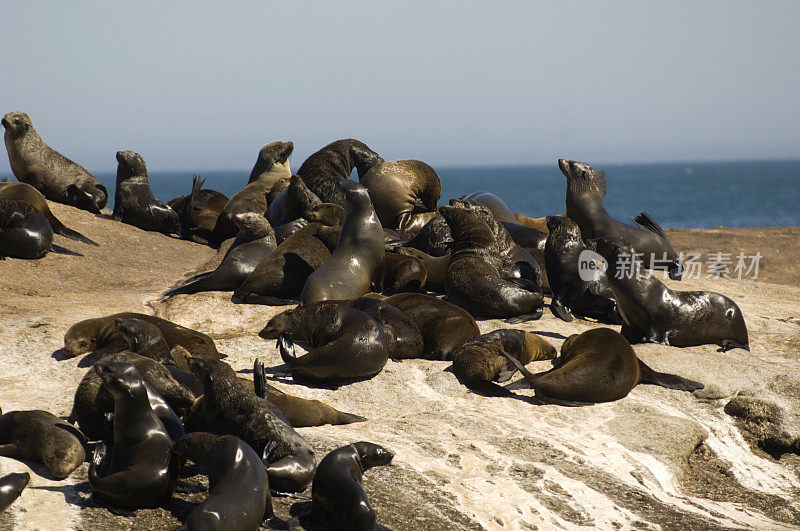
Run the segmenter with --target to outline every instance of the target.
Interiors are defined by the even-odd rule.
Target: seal
[[[415,258],[422,266],[425,272],[425,276],[424,283],[420,286],[426,290],[437,293],[444,293],[446,288],[445,280],[447,268],[449,264],[449,255],[434,257],[415,248],[402,246],[394,249],[393,252],[401,255]],[[387,264],[389,262],[387,257]]]
[[[277,339],[282,359],[290,367],[293,377],[320,383],[339,383],[372,377],[379,373],[387,362],[392,348],[389,337],[381,324],[366,313],[335,301],[323,301],[316,303],[300,306],[277,315],[271,319],[258,335],[264,339]],[[294,354],[294,339],[308,342],[313,349],[299,357]]]
[[[30,481],[30,474],[27,472],[23,473],[12,473],[0,478],[0,515],[19,497]]]
[[[19,181],[32,185],[48,199],[83,209],[98,214],[106,205],[108,196],[107,191],[100,181],[84,168],[53,149],[44,142],[34,127],[30,118],[25,112],[14,111],[5,115],[1,122],[6,131],[4,138],[12,171]]]
[[[403,246],[414,248],[434,257],[448,256],[453,240],[449,227],[443,216],[439,215],[428,221],[419,231],[415,236],[407,241]]]
[[[414,230],[415,213],[435,212],[441,192],[441,182],[434,169],[422,161],[407,159],[381,162],[372,167],[364,176],[359,178],[360,183],[367,188],[376,213],[383,227],[400,230]],[[418,223],[417,230],[425,223]]]
[[[419,291],[426,285],[427,279],[427,271],[420,261],[416,257],[409,255],[405,255],[394,252],[386,251],[384,255],[384,267],[382,277],[379,286],[381,292],[391,294],[400,292],[415,291]]]
[[[446,276],[446,293],[449,300],[467,310],[474,316],[489,318],[509,318],[509,322],[515,323],[541,318],[543,303],[543,294],[536,282],[528,279],[501,277],[502,263],[499,247],[491,229],[478,211],[450,206],[442,206],[440,211],[449,225],[454,241],[449,265]]]
[[[274,200],[270,203],[266,215],[269,222],[275,226],[293,221],[303,216],[305,212],[323,203],[313,192],[311,192],[298,175],[292,175],[289,182],[289,186],[282,192],[276,196]]]
[[[309,276],[301,293],[301,304],[309,304],[325,300],[347,300],[359,297],[370,291],[372,284],[379,282],[384,260],[384,245],[385,235],[372,207],[368,192],[361,184],[346,179],[339,182],[339,186],[345,193],[345,209],[346,215],[339,236],[338,243],[330,258]]]
[[[76,428],[48,412],[40,410],[29,410],[27,411],[11,411],[0,416],[0,456],[40,463],[44,464],[56,479],[64,479],[83,463],[85,457],[84,450],[85,437]]]
[[[289,178],[291,174],[288,160],[294,146],[292,142],[275,141],[264,146],[261,150],[256,165],[259,169],[256,179],[251,181],[246,187],[234,195],[228,202],[220,213],[208,242],[212,247],[219,247],[222,242],[236,235],[238,229],[233,220],[238,213],[253,213],[264,215],[268,208],[267,195],[276,183],[283,178]]]
[[[170,200],[167,204],[178,214],[180,223],[182,239],[194,241],[197,237],[207,242],[220,214],[229,200],[227,196],[215,190],[202,188],[205,180],[198,175],[194,175],[191,193],[187,196],[181,196]]]
[[[360,179],[375,165],[384,162],[382,158],[364,143],[354,139],[342,139],[330,143],[308,157],[299,168],[297,173],[312,192],[323,202],[344,205],[345,201],[345,191],[336,186],[339,181],[347,179],[355,167]]]
[[[386,298],[385,302],[401,311],[417,325],[423,340],[422,358],[433,360],[452,360],[452,352],[466,341],[479,335],[480,331],[478,326],[471,314],[460,307],[427,294],[415,293],[400,293]]]
[[[189,363],[193,374],[203,383],[204,391],[202,404],[198,412],[208,430],[214,433],[239,437],[252,447],[262,457],[269,479],[269,485],[272,490],[282,492],[302,492],[311,481],[316,467],[312,448],[306,440],[290,426],[285,416],[276,408],[244,387],[231,367],[224,362],[190,357]]]
[[[115,372],[112,367],[101,363],[95,365],[93,369],[102,379],[104,387],[110,391],[114,400],[113,436],[114,443],[109,456],[105,444],[101,443],[95,448],[88,474],[92,499],[95,503],[114,508],[131,510],[159,506],[173,495],[180,468],[180,460],[171,454],[172,442],[161,421],[151,407],[141,379],[130,374]]]
[[[27,259],[36,259],[44,257],[51,249],[53,238],[53,231],[47,219],[37,210],[27,202],[7,199],[0,199],[0,257],[9,257]]]
[[[239,287],[254,270],[259,263],[276,248],[275,234],[271,226],[261,214],[251,213],[237,213],[234,217],[234,222],[239,226],[239,231],[235,240],[226,253],[220,265],[213,271],[193,276],[182,284],[165,292],[164,296],[168,297],[179,294],[190,294],[205,291],[232,291]]]
[[[459,199],[467,200],[484,205],[491,211],[494,219],[500,222],[519,223],[518,219],[501,198],[487,191],[479,191],[461,196]]]
[[[524,366],[532,361],[552,359],[558,354],[554,346],[538,335],[521,330],[511,329],[500,329],[474,338],[461,345],[453,353],[453,371],[460,382],[477,393],[493,396],[509,396],[511,392],[495,383],[508,381],[517,370],[516,365],[511,365],[503,355],[512,356]]]
[[[548,371],[532,375],[513,355],[503,353],[505,357],[523,373],[524,379],[507,385],[506,389],[533,388],[537,399],[543,402],[565,405],[575,405],[613,401],[623,398],[639,383],[652,384],[668,388],[692,392],[704,388],[703,384],[674,375],[656,372],[639,360],[629,342],[620,334],[608,328],[596,328],[567,338],[561,346],[561,355],[554,363],[555,367]]]
[[[97,243],[78,232],[68,228],[51,212],[44,196],[36,189],[32,186],[26,183],[0,182],[0,199],[17,200],[29,203],[47,218],[54,233],[59,234],[67,238],[92,245],[97,246]]]
[[[262,521],[274,515],[267,473],[260,458],[243,440],[233,436],[219,436],[214,434],[201,432],[187,435],[175,444],[173,451],[182,461],[189,457],[193,462],[202,464],[207,470],[209,481],[209,496],[192,511],[180,529],[185,530],[210,529],[259,529]]]
[[[505,222],[500,222],[507,231],[515,243],[521,247],[527,249],[532,249],[544,250],[548,232],[533,228],[528,227],[517,223]]]
[[[63,353],[66,357],[70,358],[107,347],[113,351],[118,351],[126,348],[124,340],[115,327],[115,322],[117,318],[139,319],[155,324],[161,332],[170,350],[178,344],[190,352],[192,356],[219,359],[220,357],[213,340],[207,335],[154,316],[135,312],[123,312],[102,317],[83,320],[71,326],[65,334]]]
[[[381,324],[385,331],[390,337],[390,349],[389,356],[394,359],[403,359],[418,358],[422,355],[424,347],[423,339],[418,326],[410,317],[384,300],[367,297],[361,297],[348,302],[348,306],[364,312]]]
[[[623,323],[621,333],[631,342],[651,342],[680,347],[708,344],[718,344],[723,351],[733,348],[749,349],[748,333],[742,313],[734,301],[718,293],[701,291],[674,291],[668,288],[658,279],[642,272],[643,265],[634,253],[639,251],[619,238],[601,238],[590,242],[594,248],[608,263],[607,278],[616,300]],[[625,270],[618,260],[619,255],[631,261],[629,270]]]
[[[388,465],[394,457],[393,453],[380,445],[361,441],[339,448],[329,453],[321,460],[312,485],[312,511],[317,514],[322,513],[335,528],[345,530],[374,530],[376,526],[376,515],[361,484],[364,471],[377,466]]]
[[[584,241],[602,237],[619,237],[630,243],[639,252],[644,253],[645,262],[650,268],[667,269],[672,280],[680,280],[682,275],[682,266],[678,255],[669,243],[663,230],[645,211],[632,219],[639,227],[627,225],[611,217],[606,211],[602,203],[606,193],[606,179],[603,171],[596,171],[588,164],[572,160],[558,159],[559,167],[567,180],[566,207],[566,215],[578,224]]]
[[[165,234],[180,234],[180,222],[177,213],[166,204],[156,199],[151,190],[145,163],[141,155],[132,151],[118,151],[116,155],[118,163],[116,182],[115,201],[113,215],[115,219],[148,231],[161,232]]]
[[[531,218],[519,213],[514,213],[517,223],[525,227],[540,231],[546,235],[548,231],[546,223],[547,217]],[[557,216],[563,218],[567,217],[565,213],[564,214],[560,214]]]

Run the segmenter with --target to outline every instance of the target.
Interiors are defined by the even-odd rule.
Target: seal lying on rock
[[[354,139],[342,139],[330,143],[308,157],[299,168],[297,173],[312,192],[323,202],[344,205],[344,191],[336,187],[341,180],[347,179],[355,167],[360,179],[374,166],[384,161],[364,143]]]
[[[26,472],[24,473],[15,473],[9,474],[0,478],[0,515],[19,497],[30,481],[30,474]]]
[[[159,232],[166,234],[180,234],[180,222],[177,213],[166,204],[156,199],[150,187],[149,179],[145,163],[141,155],[132,151],[118,151],[116,155],[118,163],[115,198],[113,217],[116,219],[144,230]]]

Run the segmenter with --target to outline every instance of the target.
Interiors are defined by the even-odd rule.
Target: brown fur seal
[[[643,212],[632,220],[639,226],[635,227],[620,222],[608,215],[602,203],[606,193],[606,179],[603,171],[596,171],[589,165],[582,162],[559,159],[559,167],[567,179],[566,206],[567,216],[578,224],[584,241],[602,237],[620,237],[631,244],[639,252],[644,253],[646,267],[655,265],[657,269],[667,269],[672,280],[680,280],[682,275],[682,266],[678,255],[669,243],[663,230],[647,213]]]
[[[191,371],[203,383],[204,389],[202,407],[199,412],[208,431],[237,436],[249,444],[261,457],[266,467],[271,490],[283,492],[301,492],[313,479],[315,463],[313,450],[307,441],[290,426],[284,415],[267,401],[257,396],[243,386],[230,366],[220,361],[190,358]]]
[[[434,217],[430,220],[419,230],[415,236],[407,241],[404,245],[408,247],[417,249],[431,256],[436,257],[445,256],[449,254],[453,239],[448,225],[444,218],[440,215]]]
[[[436,257],[427,254],[414,248],[401,246],[394,249],[393,252],[404,256],[413,257],[419,261],[425,271],[425,280],[423,286],[425,290],[437,293],[444,293],[446,288],[445,279],[450,257],[447,255]]]
[[[23,473],[12,473],[0,478],[0,515],[19,497],[30,481],[30,474],[27,472]]]
[[[426,294],[414,293],[401,293],[385,298],[385,302],[400,310],[416,324],[419,329],[423,339],[423,358],[434,360],[452,360],[452,352],[466,341],[479,335],[480,331],[474,318],[465,310],[455,305]]]
[[[364,471],[377,466],[388,465],[394,457],[394,453],[379,445],[367,442],[358,442],[333,450],[321,460],[312,485],[312,512],[323,513],[335,529],[358,531],[367,531],[376,529],[376,515],[361,484]]]
[[[35,129],[29,116],[25,112],[16,111],[6,114],[2,120],[2,124],[5,129],[5,142],[12,171],[19,181],[32,185],[48,199],[97,213],[106,205],[108,196],[107,191],[100,181],[85,169],[53,149],[44,142]]]
[[[97,243],[77,232],[64,226],[55,216],[51,211],[44,196],[32,186],[26,183],[0,182],[0,199],[18,200],[26,202],[30,204],[46,217],[54,233],[59,234],[73,240],[80,241],[88,244],[97,246]]]
[[[533,375],[515,357],[505,354],[506,358],[520,370],[525,379],[508,385],[506,389],[535,388],[536,397],[543,402],[570,405],[613,401],[623,398],[639,383],[653,384],[672,389],[691,391],[704,388],[703,384],[674,375],[654,371],[638,359],[633,349],[623,336],[609,328],[597,328],[567,338],[561,346],[561,355],[555,362],[554,369]]]
[[[312,192],[324,202],[344,205],[345,199],[345,192],[337,187],[338,182],[348,178],[353,169],[357,170],[359,178],[363,177],[374,165],[384,162],[382,158],[364,143],[354,139],[342,139],[330,143],[308,157],[299,168],[297,173]]]
[[[348,302],[347,305],[364,312],[374,319],[383,326],[384,330],[390,337],[390,349],[389,356],[394,359],[401,359],[418,358],[422,356],[424,348],[424,342],[418,326],[410,317],[384,300],[367,297],[361,297]]]
[[[292,152],[294,147],[293,142],[274,141],[265,145],[260,149],[259,154],[249,177],[248,185],[258,181],[262,182],[265,186],[266,192],[269,192],[273,185],[282,179],[289,178],[291,175],[288,159]]]
[[[505,222],[518,223],[518,220],[502,199],[495,195],[487,191],[479,191],[461,196],[459,199],[467,200],[484,205],[490,210],[495,220],[499,222]]]
[[[537,230],[546,234],[548,233],[547,224],[547,217],[535,218],[531,218],[522,214],[514,212],[514,216],[519,224],[525,227]],[[565,213],[557,216],[563,218],[567,217]]]
[[[229,200],[227,196],[214,190],[202,188],[205,180],[196,174],[193,178],[192,189],[190,195],[177,197],[167,203],[179,216],[182,239],[193,240],[197,237],[207,242],[216,223],[217,218]]]
[[[413,226],[415,209],[435,213],[441,191],[440,180],[434,169],[422,161],[406,159],[407,160],[387,161],[374,165],[359,181],[367,188],[376,213],[383,227],[401,230],[408,230]],[[422,222],[417,229],[423,225]]]
[[[301,304],[309,304],[325,300],[349,300],[369,292],[373,284],[379,282],[384,260],[384,233],[374,211],[366,188],[356,182],[346,179],[339,182],[339,187],[346,192],[345,199],[346,216],[339,235],[338,243],[330,258],[309,276],[301,294]]]
[[[418,291],[426,284],[427,278],[427,272],[420,260],[412,256],[399,254],[394,252],[386,251],[384,255],[384,267],[381,281],[379,287],[381,292],[389,294],[401,292],[414,291]]]
[[[718,344],[725,350],[736,348],[749,349],[748,333],[742,313],[734,301],[718,293],[701,291],[674,291],[666,287],[659,279],[642,271],[643,263],[632,254],[638,250],[619,238],[600,238],[591,242],[592,246],[608,263],[607,277],[617,302],[619,312],[624,322],[621,332],[630,342],[646,341],[681,347],[709,344]],[[619,256],[629,256],[633,261],[631,270],[623,270],[618,261]]]
[[[474,316],[489,318],[507,318],[513,323],[541,318],[543,304],[543,294],[536,282],[528,279],[510,278],[501,275],[502,265],[499,247],[491,229],[477,211],[450,206],[440,207],[440,211],[449,225],[454,241],[446,278],[446,292],[449,300],[467,310]]]
[[[166,234],[177,234],[181,231],[178,215],[171,207],[156,199],[151,190],[145,163],[141,155],[132,151],[118,151],[116,155],[118,163],[115,198],[113,218],[144,230],[159,232]]]
[[[502,353],[512,356],[524,365],[534,361],[556,358],[557,353],[556,348],[536,334],[514,329],[501,329],[473,338],[456,349],[453,353],[453,371],[460,382],[476,392],[494,396],[507,396],[511,394],[508,390],[498,385],[494,381],[503,382],[509,380],[517,370],[516,366],[509,363]]]
[[[154,324],[159,328],[170,350],[178,344],[190,352],[192,356],[216,359],[220,357],[213,340],[207,335],[151,315],[131,312],[123,312],[103,317],[83,320],[71,326],[65,334],[63,352],[66,357],[70,358],[97,350],[106,347],[116,348],[120,350],[126,348],[124,340],[115,328],[115,319],[120,318],[132,318],[144,320]]]
[[[7,199],[0,199],[0,258],[5,257],[28,259],[38,259],[46,255],[51,249],[53,238],[53,231],[47,219],[37,210],[27,202]]]
[[[11,411],[0,416],[0,456],[36,462],[44,464],[56,479],[63,479],[84,462],[85,455],[84,451],[85,437],[78,430],[49,412],[38,410],[30,411]]]
[[[289,186],[274,199],[269,205],[266,215],[267,219],[274,226],[293,221],[303,216],[305,212],[323,203],[313,192],[311,192],[298,175],[292,175],[289,182]]]

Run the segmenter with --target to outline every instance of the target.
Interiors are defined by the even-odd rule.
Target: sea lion
[[[110,391],[114,400],[113,432],[114,443],[109,457],[105,443],[100,443],[96,448],[90,464],[88,476],[92,499],[95,503],[119,509],[135,509],[159,506],[173,494],[179,476],[180,462],[177,456],[171,455],[172,442],[161,421],[151,407],[141,378],[129,373],[116,372],[112,365],[101,364],[94,365],[93,369],[102,379],[104,387]]]
[[[414,224],[414,210],[420,206],[425,211],[435,213],[441,191],[441,182],[434,169],[422,161],[408,159],[392,161],[385,161],[375,165],[363,176],[359,178],[360,183],[367,188],[376,213],[383,227],[400,230],[410,230]],[[425,223],[420,223],[417,229]]]
[[[374,165],[384,162],[382,158],[364,143],[354,139],[342,139],[330,143],[308,157],[299,168],[297,173],[312,192],[323,202],[344,205],[345,201],[345,191],[336,186],[339,181],[347,179],[354,168],[361,179]]]
[[[471,314],[462,308],[427,294],[413,293],[400,293],[383,299],[388,303],[402,312],[416,324],[423,338],[423,351],[422,358],[433,360],[451,360],[453,351],[466,341],[479,335],[480,331],[478,326]]]
[[[123,312],[102,317],[83,320],[71,326],[64,336],[64,347],[62,351],[66,357],[70,358],[106,347],[122,350],[126,348],[124,340],[115,327],[115,319],[120,318],[132,318],[144,320],[154,324],[159,328],[169,348],[180,345],[189,351],[192,356],[216,359],[220,357],[213,340],[205,334],[176,324],[161,318],[146,314],[131,312]]]
[[[364,312],[374,319],[383,326],[385,332],[390,338],[390,347],[389,356],[394,359],[421,358],[424,348],[424,342],[418,326],[410,317],[384,300],[367,297],[361,297],[345,303],[349,306]]]
[[[376,515],[361,484],[364,471],[377,466],[388,465],[394,457],[393,453],[380,445],[361,441],[339,448],[329,453],[321,460],[312,484],[312,512],[323,513],[335,529],[348,530],[374,530],[376,526]]]
[[[517,370],[516,366],[509,363],[501,352],[514,357],[523,365],[535,361],[555,358],[557,354],[555,347],[538,335],[521,330],[511,329],[500,329],[471,339],[453,351],[453,371],[461,383],[476,392],[494,396],[509,396],[511,392],[493,382],[503,382],[509,380]]]
[[[507,385],[506,389],[534,388],[536,397],[543,402],[568,405],[614,401],[623,398],[639,383],[652,384],[677,390],[692,391],[704,388],[703,384],[674,375],[654,371],[640,360],[627,340],[620,334],[608,328],[596,328],[567,338],[562,345],[560,357],[556,359],[554,368],[538,374],[531,374],[514,356],[502,353],[524,375],[523,379]]]
[[[222,436],[202,432],[189,434],[176,443],[172,451],[183,461],[188,457],[195,463],[200,463],[207,471],[209,482],[209,496],[189,514],[181,530],[230,530],[259,529],[263,520],[274,515],[267,473],[261,460],[249,445],[237,437],[231,436]]]
[[[14,111],[5,115],[1,122],[6,131],[4,137],[12,171],[19,181],[32,185],[48,199],[80,208],[96,214],[107,205],[108,192],[101,182],[84,168],[54,150],[43,141],[34,127],[30,118],[25,112]]]
[[[645,263],[648,268],[667,269],[672,280],[680,280],[682,275],[682,266],[678,255],[668,241],[663,230],[645,211],[632,219],[639,227],[627,225],[609,216],[602,203],[606,193],[606,179],[603,171],[596,171],[588,164],[572,160],[558,159],[559,168],[567,179],[566,208],[566,215],[578,224],[584,241],[602,237],[620,237],[631,244],[639,252],[644,253]]]
[[[581,255],[589,249],[584,245],[578,225],[568,218],[549,216],[548,221],[549,232],[545,249],[545,261],[547,273],[553,295],[550,308],[555,316],[567,322],[573,321],[573,312],[580,316],[594,317],[609,324],[622,324],[616,308],[616,302],[612,293],[610,297],[597,293],[598,287],[592,285],[602,282],[606,287],[609,283],[604,274],[600,273],[600,278],[592,280],[582,278],[578,268]]]
[[[213,271],[196,275],[187,280],[182,284],[165,292],[164,296],[168,297],[179,294],[188,294],[206,291],[232,291],[239,287],[254,270],[259,263],[276,248],[275,234],[271,226],[261,214],[251,213],[237,213],[233,218],[239,229],[236,239],[228,250],[219,266]]]
[[[384,257],[384,233],[372,207],[368,192],[361,184],[346,179],[339,182],[338,186],[345,191],[345,207],[346,215],[340,232],[337,246],[330,257],[309,276],[301,293],[302,305],[325,300],[349,300],[369,292],[372,285],[380,280]]]
[[[97,243],[76,231],[68,228],[62,224],[51,211],[44,196],[34,187],[26,183],[0,182],[0,199],[19,200],[29,203],[46,217],[54,233],[59,234],[67,238],[92,245],[97,246]]]
[[[234,216],[239,213],[253,213],[264,215],[268,208],[267,195],[276,183],[282,179],[290,177],[291,173],[288,159],[292,152],[294,147],[292,142],[275,141],[262,147],[254,172],[258,171],[255,179],[250,181],[248,185],[231,198],[218,216],[217,221],[207,243],[213,247],[218,247],[223,241],[236,235],[238,229],[233,220]]]
[[[718,293],[701,291],[674,291],[666,287],[659,279],[642,271],[643,265],[634,253],[639,251],[620,238],[601,238],[590,242],[592,248],[608,262],[606,275],[617,302],[619,312],[623,321],[621,332],[630,342],[651,342],[680,347],[708,344],[718,344],[723,351],[733,348],[749,349],[748,333],[742,313],[734,301]],[[632,263],[628,271],[619,262],[619,256],[626,256]]]
[[[499,247],[491,229],[477,211],[450,206],[442,206],[440,211],[449,225],[454,241],[449,265],[446,276],[446,293],[449,300],[467,310],[474,316],[489,318],[509,318],[509,322],[514,323],[541,318],[543,305],[543,297],[541,289],[534,280],[519,278],[510,278],[501,276],[502,264]]]
[[[440,215],[434,217],[425,224],[414,237],[407,241],[404,246],[417,249],[433,257],[441,257],[449,254],[453,239],[448,225],[444,218]]]
[[[301,492],[312,480],[315,468],[314,452],[308,442],[290,426],[285,416],[276,408],[244,387],[230,366],[220,361],[192,358],[188,361],[193,374],[202,381],[204,388],[203,401],[199,413],[210,432],[234,435],[245,441],[261,456],[267,471],[270,489],[282,492]]]
[[[113,218],[144,230],[159,232],[166,234],[180,234],[180,222],[177,214],[172,208],[155,198],[151,190],[146,165],[141,155],[132,151],[117,151],[116,156],[118,163],[116,182],[116,188]]]
[[[216,223],[217,218],[229,200],[227,196],[215,190],[202,188],[205,180],[198,175],[193,175],[192,189],[190,195],[174,198],[167,203],[179,216],[181,232],[181,238],[187,240],[193,240],[197,237],[207,241]]]
[[[48,412],[40,410],[12,411],[0,416],[0,456],[40,463],[44,464],[56,479],[64,479],[85,461],[84,447],[85,439],[82,433],[74,427]]]
[[[289,186],[274,199],[269,205],[266,216],[271,225],[278,225],[293,221],[303,216],[305,212],[323,203],[313,192],[311,192],[298,175],[292,175],[289,182]]]
[[[427,278],[427,272],[420,260],[412,256],[386,251],[384,255],[384,266],[381,280],[379,286],[381,292],[390,294],[394,293],[412,291],[418,291],[426,284]]]
[[[0,199],[0,257],[9,257],[27,259],[38,259],[46,255],[51,249],[53,238],[53,231],[47,219],[31,205],[24,201],[5,199]]]
[[[389,337],[381,324],[364,312],[335,301],[323,301],[301,306],[275,315],[258,334],[265,339],[277,339],[281,356],[295,377],[323,383],[337,383],[373,377],[380,372],[387,362],[392,348]],[[308,342],[313,349],[301,356],[296,356],[293,341],[297,339]]]
[[[421,287],[428,291],[439,293],[445,293],[445,285],[446,273],[449,263],[449,255],[435,257],[414,248],[402,246],[394,249],[393,252],[404,256],[412,257],[418,260],[425,271],[425,280]]]
[[[19,497],[30,481],[30,474],[27,472],[23,473],[12,473],[0,478],[0,515]]]

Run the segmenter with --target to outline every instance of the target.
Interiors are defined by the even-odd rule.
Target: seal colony
[[[672,291],[653,277],[618,279],[613,265],[592,282],[580,279],[576,263],[581,251],[594,250],[614,265],[622,252],[666,259],[665,267],[675,281],[681,278],[681,263],[661,228],[645,212],[636,217],[637,228],[610,218],[603,208],[606,177],[584,162],[558,161],[567,181],[566,202],[534,219],[512,211],[490,192],[477,192],[438,206],[442,185],[434,168],[419,160],[387,161],[361,141],[343,138],[313,153],[293,176],[288,162],[295,144],[279,140],[265,144],[243,189],[228,200],[193,176],[190,194],[164,204],[153,196],[143,157],[131,151],[120,151],[113,217],[124,223],[220,248],[216,263],[165,292],[164,298],[189,297],[200,291],[226,291],[237,304],[296,305],[272,317],[257,335],[276,344],[283,366],[271,367],[254,352],[254,380],[243,379],[224,361],[211,336],[147,314],[126,312],[79,321],[64,331],[63,359],[89,354],[83,362],[91,366],[76,389],[69,423],[43,411],[12,411],[0,417],[0,455],[44,463],[54,478],[65,478],[88,457],[92,502],[118,512],[169,505],[187,459],[208,472],[209,496],[185,516],[185,529],[206,526],[256,528],[273,514],[271,493],[302,493],[311,487],[312,511],[339,529],[374,529],[379,518],[361,481],[364,470],[393,461],[394,453],[378,444],[360,441],[332,451],[318,462],[314,447],[296,427],[369,423],[369,418],[285,393],[269,384],[274,374],[290,374],[294,385],[342,386],[377,376],[392,359],[452,360],[451,370],[465,387],[489,401],[513,398],[515,390],[532,388],[538,401],[569,405],[621,400],[638,384],[654,384],[676,391],[697,391],[704,384],[679,375],[654,371],[639,359],[631,343],[649,341],[677,347],[716,343],[724,349],[749,347],[746,325],[736,302],[717,293]],[[45,261],[54,232],[93,244],[58,221],[49,211],[45,197],[98,213],[106,202],[88,172],[45,145],[24,113],[14,112],[3,118],[10,161],[20,183],[0,183],[0,253]],[[550,341],[528,330],[502,328],[481,335],[476,319],[501,318],[512,324],[540,319],[549,293],[549,310],[562,320],[596,320],[621,329],[597,328],[565,338],[559,358]],[[23,494],[24,478],[9,477],[0,502],[7,505]],[[554,368],[535,375],[525,367],[529,362],[554,359]],[[11,231],[23,225],[36,238],[28,242]],[[503,387],[518,371],[523,378]],[[354,168],[361,182],[348,178]]]

